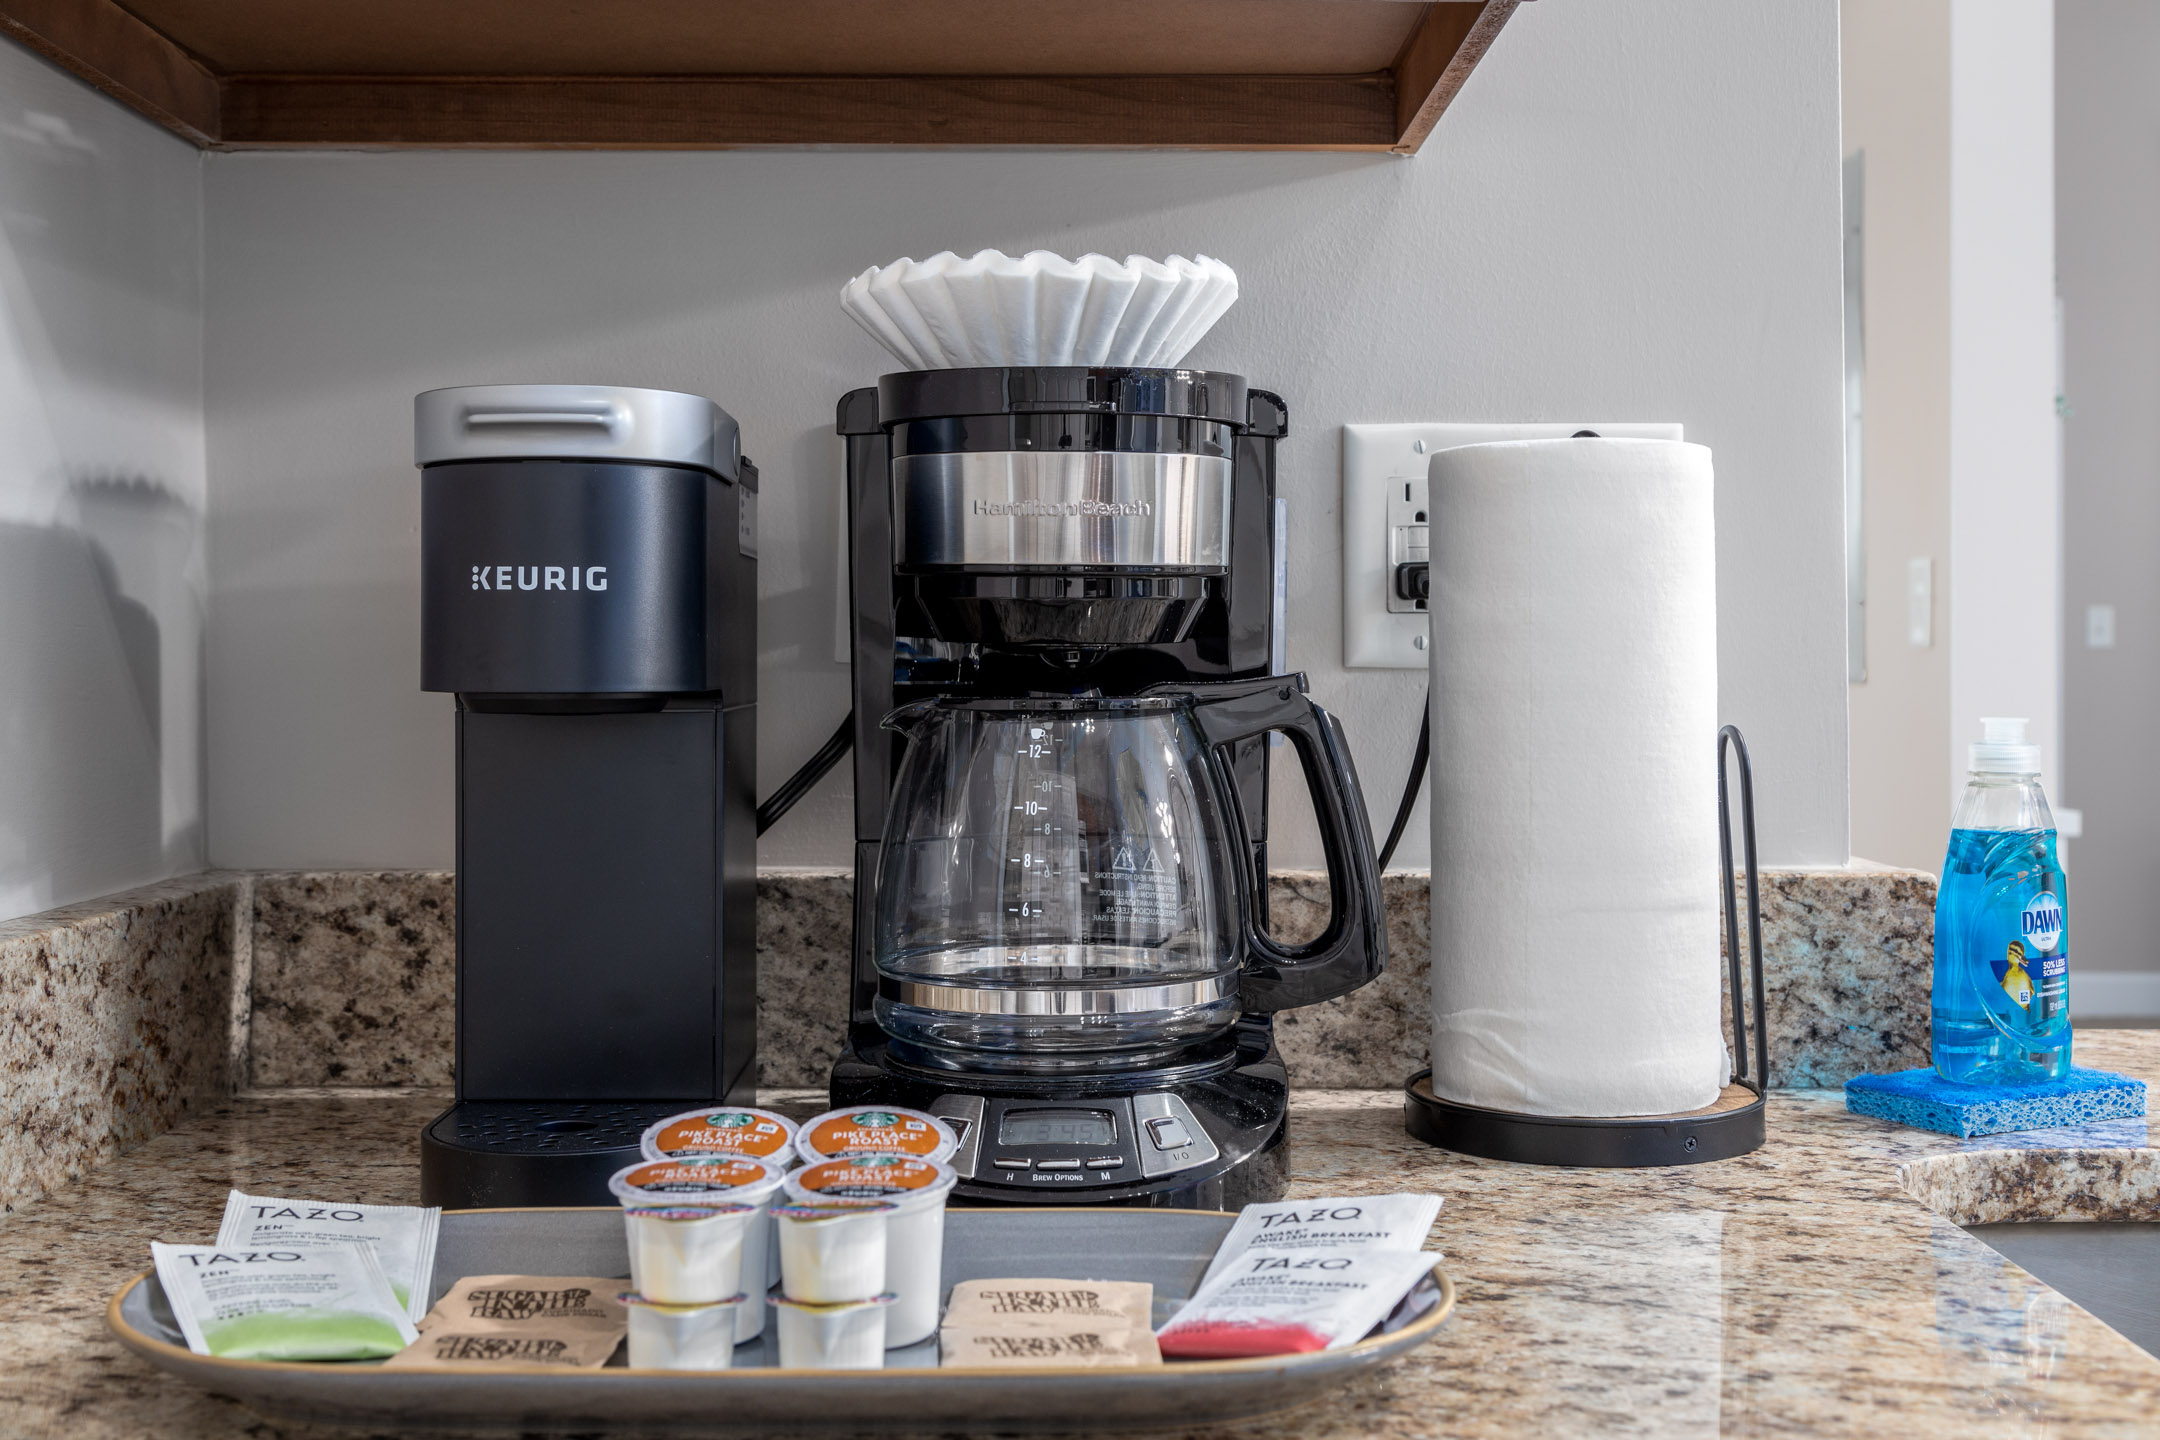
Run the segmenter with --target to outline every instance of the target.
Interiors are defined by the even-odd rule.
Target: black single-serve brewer
[[[608,1204],[607,1176],[636,1158],[642,1129],[667,1114],[705,1101],[752,1098],[755,1066],[756,468],[739,454],[737,422],[711,401],[691,394],[615,387],[516,385],[436,389],[415,399],[416,456],[422,471],[422,688],[456,695],[456,1102],[422,1132],[422,1201],[450,1207]]]
[[[1275,445],[1288,426],[1282,401],[1231,374],[1179,369],[996,367],[895,373],[840,402],[850,498],[857,880],[851,1027],[830,1084],[835,1105],[894,1103],[934,1111],[961,1131],[959,1195],[971,1201],[1229,1207],[1282,1193],[1288,1088],[1270,1017],[1353,990],[1384,966],[1383,911],[1363,802],[1341,729],[1281,667],[1284,520],[1275,495]],[[1328,927],[1307,945],[1278,942],[1267,928],[1268,745],[1280,735],[1300,764],[1323,839],[1333,901]]]

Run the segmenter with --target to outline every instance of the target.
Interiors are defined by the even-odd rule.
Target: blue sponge
[[[2014,1131],[2062,1128],[2146,1114],[2146,1085],[2140,1080],[2109,1072],[2075,1067],[2062,1079],[2017,1086],[1954,1083],[1941,1078],[1929,1067],[1882,1075],[1862,1075],[1845,1082],[1847,1110],[1909,1126],[1964,1137]]]

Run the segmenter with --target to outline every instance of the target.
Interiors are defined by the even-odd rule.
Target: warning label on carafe
[[[1141,926],[1174,926],[1178,920],[1178,885],[1175,876],[1165,869],[1152,846],[1143,839],[1122,839],[1107,847],[1107,867],[1095,872],[1099,918]]]

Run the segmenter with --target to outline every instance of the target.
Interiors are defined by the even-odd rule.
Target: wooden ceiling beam
[[[1430,5],[1391,69],[1395,80],[1397,137],[1392,149],[1401,154],[1413,154],[1420,148],[1521,0],[1449,0]]]
[[[224,83],[222,149],[311,146],[408,147],[719,148],[796,145],[1389,150],[1397,140],[1393,78],[1384,73],[1364,76],[1179,76],[437,77],[234,76]]]
[[[215,75],[177,39],[147,25],[112,0],[0,0],[0,34],[18,41],[199,146],[219,148],[713,148],[802,146],[1151,148],[1416,152],[1520,0],[1445,0],[1425,6],[1390,69],[1370,74],[681,76]],[[323,13],[364,24],[366,6]]]
[[[215,143],[220,130],[218,79],[166,36],[144,24],[111,0],[5,0],[0,5],[0,32],[200,147]]]

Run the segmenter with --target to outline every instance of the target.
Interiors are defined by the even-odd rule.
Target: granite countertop
[[[1553,1170],[1485,1162],[1434,1151],[1404,1135],[1395,1092],[1304,1091],[1293,1102],[1293,1194],[1430,1190],[1447,1197],[1432,1239],[1460,1284],[1460,1309],[1434,1344],[1341,1392],[1339,1401],[1236,1433],[1266,1438],[1806,1432],[1930,1436],[2150,1433],[2160,1424],[2160,1363],[1915,1199],[1967,1218],[2153,1218],[2159,1162],[2141,1120],[1959,1142],[1847,1114],[1836,1091],[1774,1093],[1765,1149],[1718,1165],[1646,1171]],[[284,1427],[170,1380],[123,1352],[102,1327],[106,1298],[146,1263],[149,1240],[201,1241],[215,1232],[227,1186],[383,1202],[411,1201],[417,1130],[443,1098],[431,1091],[257,1091],[215,1106],[0,1222],[0,1434],[97,1440],[107,1437],[316,1436],[341,1433]],[[2160,1081],[2160,1032],[2089,1032],[2079,1037],[2080,1062]],[[804,1091],[766,1098],[814,1107]]]

